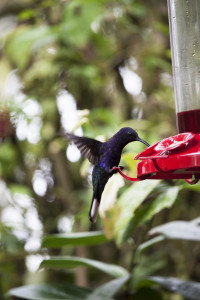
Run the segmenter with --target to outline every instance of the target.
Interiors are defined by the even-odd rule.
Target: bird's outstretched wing
[[[81,137],[71,134],[68,133],[67,136],[68,139],[75,143],[76,147],[77,146],[81,153],[83,157],[88,159],[91,163],[95,165],[98,161],[98,160],[100,153],[100,149],[103,143],[94,139],[85,137]]]

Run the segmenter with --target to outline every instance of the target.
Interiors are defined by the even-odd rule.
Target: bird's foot
[[[110,173],[116,174],[115,173],[119,172],[120,169],[121,171],[125,168],[123,166],[119,166],[117,167],[113,167],[110,171]]]

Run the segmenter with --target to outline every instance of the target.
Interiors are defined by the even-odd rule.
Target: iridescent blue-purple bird
[[[114,168],[118,166],[121,158],[121,154],[123,149],[127,144],[131,142],[138,141],[143,143],[148,146],[150,145],[139,137],[136,131],[129,127],[125,127],[120,130],[106,142],[103,143],[94,139],[86,137],[81,137],[71,134],[67,134],[68,139],[74,142],[80,151],[83,157],[87,158],[94,166],[92,175],[93,191],[93,195],[89,215],[90,222],[94,222],[96,219],[101,198],[104,188],[107,182],[112,175],[118,171]]]

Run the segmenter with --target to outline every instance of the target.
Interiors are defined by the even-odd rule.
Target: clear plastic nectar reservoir
[[[200,0],[168,0],[168,8],[169,20],[170,36],[172,56],[172,61],[176,109],[177,117],[177,125],[179,133],[186,132],[200,133]]]

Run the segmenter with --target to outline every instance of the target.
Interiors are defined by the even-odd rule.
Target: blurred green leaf
[[[158,68],[158,67],[166,71],[166,72],[170,72],[171,70],[171,63],[170,63],[167,61],[157,56],[153,56],[149,55],[151,56],[145,58],[145,63],[147,68],[152,69]]]
[[[28,71],[27,69],[26,75],[26,79],[25,77],[24,81],[27,85],[31,82],[35,80],[43,80],[45,77],[47,80],[47,77],[52,78],[56,76],[58,71],[58,67],[54,64],[48,59],[42,59],[37,61],[36,61]]]
[[[1,143],[0,148],[0,175],[3,177],[10,176],[14,173],[15,167],[15,165],[17,161],[17,152],[13,144],[9,143],[4,142],[6,143]],[[1,173],[2,171],[2,175]]]
[[[124,240],[128,237],[129,231],[129,225],[135,213],[135,211],[152,191],[157,187],[160,182],[159,180],[148,180],[144,181],[138,182],[134,184],[123,193],[118,202],[117,205],[121,210],[121,213],[117,221],[115,230],[116,238],[118,245],[119,245],[124,242]]]
[[[160,234],[164,235],[164,237],[171,239],[191,240],[192,241],[200,241],[200,226],[192,222],[180,221],[174,221],[172,222],[166,223],[162,225],[155,227],[149,231],[149,234],[153,235],[154,234]]]
[[[107,242],[107,239],[102,231],[95,231],[91,232],[81,232],[62,234],[54,234],[47,236],[43,239],[42,246],[42,247],[55,248],[71,245],[75,246],[79,245],[83,245],[88,246],[101,244]]]
[[[95,123],[100,123],[101,125],[106,124],[106,126],[107,130],[102,131],[101,134],[104,133],[108,139],[109,136],[107,135],[110,133],[110,129],[112,128],[113,131],[113,127],[117,125],[115,124],[118,123],[117,116],[114,117],[116,118],[113,118],[109,110],[108,110],[103,107],[98,107],[100,108],[94,108],[90,117],[90,120],[92,124]],[[109,123],[112,127],[109,127],[108,128]],[[100,132],[97,133],[100,134]]]
[[[127,166],[130,171],[130,176],[133,177],[137,177],[137,165],[138,161],[134,160],[134,158],[136,155],[136,153],[135,153],[125,152],[127,153],[123,153],[121,159],[122,159],[122,163],[123,161]]]
[[[109,282],[102,285],[96,289],[95,290],[93,293],[88,296],[87,300],[110,300],[112,296],[114,296],[121,288],[127,281],[129,279],[129,275],[123,277],[121,277],[117,279],[110,281]]]
[[[89,64],[91,65],[82,65],[81,67],[76,65],[71,67],[69,72],[70,74],[70,76],[82,76],[89,79],[90,80],[94,78],[99,76],[99,68],[98,70],[97,66],[93,65]]]
[[[26,9],[28,10],[23,10],[22,12],[18,14],[18,18],[20,21],[35,17],[36,17],[35,11],[34,10]]]
[[[63,299],[68,300],[78,300],[82,299],[91,300],[108,300],[118,292],[118,291],[124,284],[129,278],[129,276],[125,276],[120,278],[119,278],[102,285],[91,293],[89,289],[79,287],[71,284],[65,283],[65,285],[57,284],[49,284],[31,285],[15,288],[10,290],[9,293],[10,296],[18,297],[23,299],[38,300],[58,300]]]
[[[31,196],[32,194],[32,190],[27,186],[19,184],[10,184],[9,186],[9,190],[10,190],[12,194],[19,193],[19,194],[23,194]]]
[[[149,255],[144,255],[144,254],[137,260],[139,261],[134,261],[135,264],[133,270],[132,268],[131,285],[132,290],[136,290],[142,288],[140,287],[148,286],[152,286],[152,284],[148,279],[147,281],[147,277],[155,274],[161,270],[162,270],[166,263],[162,252],[161,251],[156,253],[156,257],[153,253]]]
[[[14,162],[12,161],[16,160],[17,156],[15,147],[10,143],[2,143],[0,146],[0,161],[5,162]]]
[[[21,287],[11,289],[8,294],[11,296],[20,298],[24,299],[37,300],[58,300],[62,299],[69,300],[75,300],[86,299],[89,294],[89,289],[83,288],[76,286],[72,284],[66,283],[62,285],[60,284],[47,284],[33,285],[29,285]]]
[[[61,28],[61,34],[63,38],[67,43],[71,43],[76,46],[81,47],[85,46],[89,39],[92,33],[92,23],[102,12],[102,5],[101,1],[97,2],[98,1],[85,1],[84,3],[80,0],[74,0],[76,1],[68,2],[65,8],[63,22]],[[84,30],[79,30],[84,27]]]
[[[101,203],[99,209],[99,213],[103,222],[104,228],[105,233],[108,239],[112,239],[114,237],[115,227],[118,217],[118,212],[116,204],[117,200],[117,196],[119,191],[124,185],[124,181],[121,175],[119,174],[115,174],[115,176],[112,176],[106,185],[101,198]]]
[[[111,264],[104,263],[99,261],[85,258],[69,256],[57,256],[47,259],[43,260],[40,266],[41,267],[65,268],[75,268],[81,266],[92,267],[102,271],[114,277],[120,277],[127,276],[128,274],[127,270],[119,266]]]
[[[155,237],[139,245],[139,246],[136,251],[136,255],[138,255],[146,249],[155,244],[164,240],[165,238],[162,236],[159,236]]]
[[[129,12],[135,16],[139,18],[145,17],[145,16],[147,12],[145,5],[144,5],[141,3],[134,1],[135,2],[130,2],[130,5],[127,6]]]
[[[178,293],[190,299],[199,300],[200,298],[200,283],[196,282],[188,281],[184,281],[177,278],[169,277],[151,276],[149,279],[159,284],[168,290],[172,292]]]
[[[9,55],[12,60],[20,69],[24,69],[28,63],[31,56],[34,52],[34,51],[38,50],[39,43],[43,43],[42,45],[51,43],[55,40],[55,36],[51,33],[50,29],[46,26],[42,26],[32,27],[20,26],[22,27],[18,27],[16,31],[11,35],[9,40],[6,46],[8,55]],[[46,41],[45,43],[43,42]]]
[[[21,250],[23,253],[24,249],[25,241],[26,240],[17,238],[15,234],[12,231],[12,229],[5,226],[0,226],[0,242],[1,250],[6,251],[4,252],[8,254],[10,253],[14,254],[15,253],[19,253]],[[0,257],[1,259],[1,255]]]
[[[173,205],[177,198],[179,190],[179,186],[175,186],[167,188],[167,191],[165,191],[154,199],[153,199],[148,203],[143,206],[138,208],[135,212],[135,214],[132,219],[130,223],[130,230],[134,231],[136,228],[145,222],[150,219],[157,213],[161,211],[162,209],[171,207]]]

